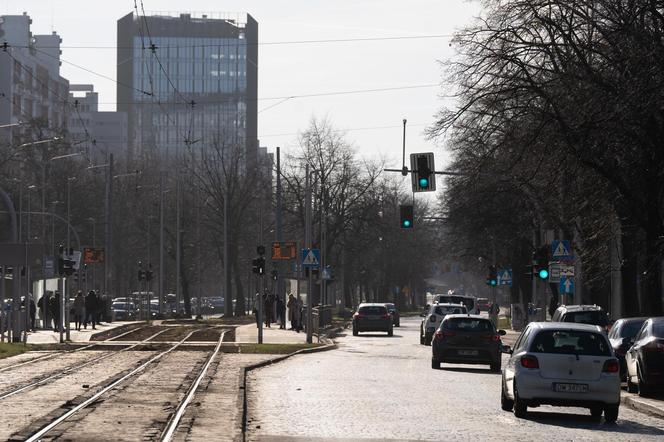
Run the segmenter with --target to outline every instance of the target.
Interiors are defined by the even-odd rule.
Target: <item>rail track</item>
[[[96,391],[91,395],[71,399],[43,419],[31,423],[18,432],[11,436],[11,440],[26,440],[31,441],[57,439],[77,439],[76,432],[90,423],[87,419],[102,421],[116,413],[118,408],[127,406],[127,398],[145,391],[150,391],[150,403],[155,404],[145,416],[146,429],[142,423],[141,432],[149,431],[151,440],[171,441],[187,410],[201,392],[200,386],[220,352],[223,340],[227,330],[219,329],[219,338],[214,349],[206,349],[206,356],[199,350],[194,353],[202,355],[194,360],[187,350],[174,352],[196,334],[207,329],[190,330],[180,341],[168,343],[153,339],[167,330],[163,330],[143,341],[114,352],[109,355],[105,354],[85,363],[88,365],[123,351],[127,351],[140,345],[144,345],[148,340],[168,347],[135,364],[140,364],[129,371],[116,376],[95,387]],[[71,369],[65,369],[60,372],[15,389],[0,396],[0,401],[29,389],[37,387],[57,377],[62,377],[69,373]],[[159,379],[163,379],[164,375],[173,377],[180,385],[168,391],[159,391]],[[130,427],[126,429],[134,439],[145,438],[145,434],[134,434]],[[172,367],[185,367],[182,372],[171,372]],[[183,373],[187,373],[183,381],[179,380]],[[168,406],[158,406],[163,400]],[[154,386],[149,385],[154,378]]]

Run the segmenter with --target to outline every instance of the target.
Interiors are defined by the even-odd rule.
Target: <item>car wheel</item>
[[[501,409],[505,411],[512,411],[514,406],[514,401],[507,398],[505,390],[504,381],[501,385]]]
[[[524,401],[519,398],[518,393],[515,385],[514,392],[514,404],[513,408],[515,417],[520,418],[525,418],[527,415],[527,406]]]
[[[420,336],[420,343],[421,345],[425,345],[425,337],[421,335]]]
[[[639,396],[645,397],[649,396],[650,392],[650,388],[643,380],[641,372],[640,367],[637,366],[638,392]]]
[[[392,337],[393,335],[393,329],[389,329],[387,333],[388,337]]]
[[[604,409],[595,407],[596,408],[591,408],[590,411],[592,418],[598,421],[600,420]]]
[[[627,379],[627,391],[630,393],[637,393],[638,391],[638,386],[631,381],[631,377],[628,372]]]
[[[426,346],[430,346],[432,341],[432,337],[430,336],[425,336],[425,344]]]
[[[605,421],[609,423],[615,423],[618,417],[619,411],[619,405],[615,404],[617,405],[610,405],[605,407],[604,409]]]
[[[397,321],[396,326],[396,327],[400,327],[400,321]]]
[[[432,361],[432,369],[440,369],[441,362],[439,360],[432,358],[431,363]]]
[[[358,330],[355,328],[353,328],[353,336],[358,336]]]
[[[490,364],[490,370],[493,372],[500,372],[501,370],[501,364],[500,362],[498,363],[494,363]]]

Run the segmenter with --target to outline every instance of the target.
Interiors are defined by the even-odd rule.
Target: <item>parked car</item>
[[[551,322],[570,322],[586,324],[597,325],[603,328],[607,333],[610,323],[609,318],[606,312],[598,305],[562,305],[556,309],[552,318]]]
[[[400,314],[394,303],[387,303],[385,304],[388,310],[392,317],[393,326],[398,327],[400,326]]]
[[[620,372],[621,380],[626,380],[627,372],[625,355],[634,342],[634,338],[641,328],[647,317],[638,317],[636,318],[624,318],[620,319],[614,323],[608,335],[608,337],[614,352],[620,363]]]
[[[434,304],[430,306],[428,311],[421,323],[420,330],[420,344],[430,346],[434,335],[440,324],[447,314],[467,314],[467,309],[463,304],[457,303],[443,303],[441,304]]]
[[[633,345],[629,349],[626,354],[627,378],[627,388],[629,392],[638,392],[642,396],[648,396],[655,388],[664,386],[664,317],[659,317],[655,318],[650,318],[645,321],[635,337]]]
[[[492,303],[486,298],[477,298],[475,302],[477,308],[479,312],[484,311],[489,311],[492,305]]]
[[[569,406],[589,408],[592,416],[596,419],[600,419],[603,412],[607,422],[615,422],[618,416],[620,400],[620,386],[619,363],[614,355],[607,337],[600,326],[588,324],[549,322],[534,322],[529,324],[517,340],[513,349],[506,350],[511,356],[502,373],[501,408],[506,411],[514,410],[515,416],[521,418],[527,414],[527,407],[536,407],[540,405]]]
[[[500,371],[501,367],[502,347],[501,336],[507,333],[503,330],[496,330],[492,322],[488,319],[478,315],[466,315],[450,314],[445,317],[435,334],[432,345],[432,369],[439,369],[442,363],[473,364],[488,364],[492,371]]]
[[[364,303],[359,305],[357,312],[353,316],[352,324],[353,330],[353,335],[357,336],[359,332],[376,331],[386,331],[388,336],[393,336],[393,323],[392,318],[385,304],[373,303]]]

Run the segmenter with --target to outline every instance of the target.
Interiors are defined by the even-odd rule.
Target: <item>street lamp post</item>
[[[63,287],[63,301],[65,310],[64,315],[66,330],[66,340],[70,342],[70,325],[69,302],[71,288],[70,287],[70,281],[65,277],[65,284]],[[67,177],[67,225],[68,223],[67,232],[67,254],[71,254],[71,238],[69,225],[71,225],[71,182],[77,179],[75,177]]]

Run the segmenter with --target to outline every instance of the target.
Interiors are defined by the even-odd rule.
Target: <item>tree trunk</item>
[[[236,302],[235,307],[234,316],[241,317],[245,315],[245,298],[246,300],[243,290],[242,276],[242,272],[240,271],[237,257],[232,260],[232,266],[233,276],[235,280],[236,296]],[[238,253],[233,253],[233,256],[236,257]]]
[[[661,274],[661,259],[659,251],[659,244],[661,231],[659,221],[655,218],[651,217],[649,227],[646,232],[646,240],[645,271],[643,272],[642,289],[642,297],[643,313],[648,316],[660,316],[662,313],[662,297]]]
[[[638,271],[637,260],[637,243],[636,227],[628,222],[630,221],[621,220],[622,242],[623,257],[621,268],[622,290],[622,311],[625,317],[631,317],[638,316],[641,311],[637,294],[637,275]]]

